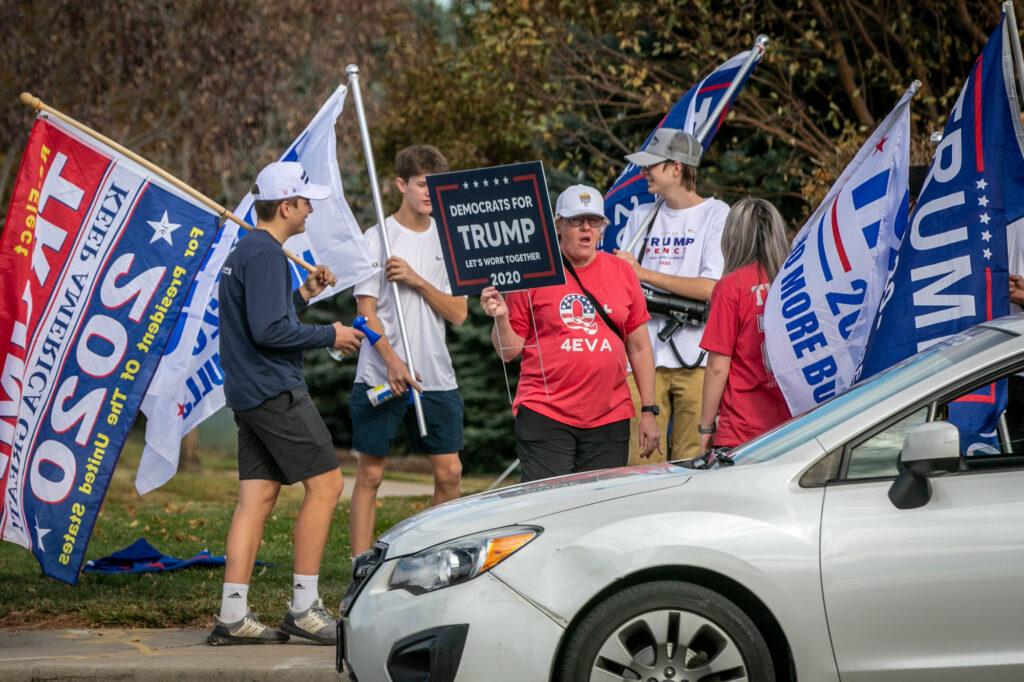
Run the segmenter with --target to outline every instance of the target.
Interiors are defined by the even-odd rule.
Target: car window
[[[961,393],[945,405],[949,415],[947,420],[956,425],[960,433],[960,451],[968,466],[973,461],[995,455],[1010,456],[1024,456],[1024,379],[1009,373],[996,381]]]
[[[965,332],[951,336],[923,351],[856,385],[848,391],[833,398],[730,452],[734,464],[751,464],[771,460],[814,438],[844,422],[857,419],[864,411],[932,375],[944,372],[962,360],[980,355],[1001,344],[1013,341],[1016,337],[1010,333],[982,327],[975,327]]]
[[[761,462],[773,459],[816,437],[843,422],[854,419],[865,410],[929,376],[947,369],[952,364],[946,357],[934,351],[925,351],[877,375],[871,379],[766,433],[730,453],[736,465]]]
[[[852,449],[846,476],[846,480],[881,477],[892,477],[897,475],[897,465],[906,435],[917,426],[927,421],[928,407],[923,407],[908,416],[884,429]]]

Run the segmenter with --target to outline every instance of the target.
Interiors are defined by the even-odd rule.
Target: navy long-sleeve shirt
[[[292,292],[290,271],[281,245],[266,231],[258,230],[242,238],[225,260],[219,285],[220,358],[225,377],[224,386],[227,405],[235,411],[250,409],[287,390],[305,386],[303,374],[304,350],[333,346],[335,338],[334,326],[301,324],[296,313],[307,305],[298,290]]]

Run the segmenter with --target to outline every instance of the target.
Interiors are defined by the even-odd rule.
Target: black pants
[[[566,474],[624,466],[628,463],[629,425],[628,419],[592,428],[580,428],[569,426],[520,405],[516,419],[515,428],[517,454],[522,468],[522,483]]]

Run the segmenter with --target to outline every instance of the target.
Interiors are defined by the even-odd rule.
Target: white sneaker
[[[318,599],[310,608],[303,612],[293,615],[290,605],[280,627],[284,632],[311,640],[323,645],[335,645],[337,640],[337,623],[328,611],[323,607],[322,600]]]
[[[250,609],[241,620],[233,623],[224,623],[215,615],[214,620],[214,627],[207,639],[210,645],[270,644],[287,642],[290,636],[279,630],[270,627],[260,622],[254,613]]]

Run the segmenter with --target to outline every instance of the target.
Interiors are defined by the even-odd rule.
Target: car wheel
[[[596,606],[569,635],[558,677],[563,682],[610,682],[616,680],[637,680],[643,682],[723,682],[729,680],[768,682],[774,679],[772,660],[766,642],[751,619],[735,604],[713,591],[697,585],[674,581],[660,581],[637,585],[618,592]]]

